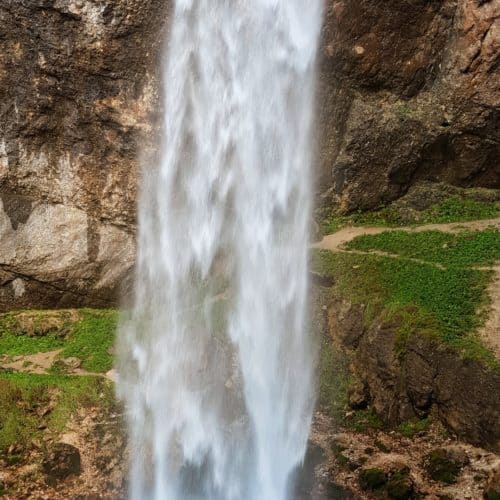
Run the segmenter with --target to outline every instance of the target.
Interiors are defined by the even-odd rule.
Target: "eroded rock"
[[[375,208],[402,195],[418,180],[441,181],[460,186],[500,187],[500,173],[496,159],[499,155],[498,136],[500,102],[498,98],[499,73],[497,56],[500,45],[499,2],[477,2],[462,0],[400,2],[396,0],[340,0],[328,2],[322,55],[321,90],[318,100],[323,133],[322,137],[320,183],[329,194],[324,200],[344,211]]]
[[[43,470],[46,476],[47,482],[52,483],[65,479],[71,475],[79,475],[81,471],[81,462],[79,450],[75,447],[66,443],[55,443],[48,451],[43,460],[42,465]]]

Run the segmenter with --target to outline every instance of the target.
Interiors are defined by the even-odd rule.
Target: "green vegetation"
[[[82,362],[82,368],[92,373],[103,373],[112,368],[113,359],[110,351],[114,341],[118,312],[110,310],[96,310],[84,309],[79,311],[70,310],[56,311],[28,311],[8,313],[0,316],[0,355],[16,356],[63,349],[58,358],[78,357]]]
[[[61,357],[77,357],[83,361],[82,367],[90,372],[98,373],[102,373],[106,372],[112,368],[113,362],[111,351],[115,336],[118,313],[115,311],[83,311],[83,320],[76,324],[64,347]]]
[[[384,486],[387,482],[387,478],[384,470],[377,468],[362,469],[359,474],[360,485],[363,490],[375,490],[380,488]]]
[[[317,251],[312,256],[312,267],[319,274],[335,277],[337,291],[354,303],[361,303],[365,305],[365,321],[369,324],[377,317],[382,316],[388,321],[393,320],[398,326],[399,347],[402,353],[407,339],[413,334],[426,335],[458,349],[465,358],[477,359],[496,369],[500,369],[500,364],[492,353],[480,343],[474,332],[484,319],[477,313],[487,302],[486,291],[492,272],[462,268],[454,266],[447,269],[439,269],[434,265],[389,257]]]
[[[0,454],[4,454],[12,445],[22,451],[37,439],[61,432],[72,417],[83,407],[89,407],[99,404],[99,408],[110,408],[115,405],[114,392],[111,382],[101,376],[72,376],[66,373],[62,362],[57,362],[46,374],[22,373],[0,368]],[[82,361],[82,368],[92,373],[104,373],[112,367],[112,356],[110,352],[114,339],[117,319],[117,311],[79,310],[43,311],[19,311],[0,315],[0,356],[21,356],[60,349],[59,359],[75,357]],[[12,452],[4,455],[6,461],[21,460],[21,455]],[[30,363],[25,359],[22,367],[29,368]]]
[[[81,407],[93,405],[97,403],[111,405],[113,400],[113,389],[110,382],[100,377],[73,377],[61,375],[40,375],[16,373],[2,373],[0,377],[0,452],[4,452],[12,445],[24,447],[45,432],[61,432],[70,418]]]
[[[500,500],[500,492],[491,489],[486,492],[485,491],[484,498],[487,500]]]
[[[396,227],[411,224],[422,224],[443,223],[462,222],[500,217],[500,202],[491,202],[479,201],[456,195],[448,198],[422,211],[411,209],[409,213],[396,204],[385,207],[373,212],[357,212],[347,215],[339,215],[330,209],[319,209],[316,213],[316,217],[323,234],[331,234],[346,226],[381,226]]]
[[[495,230],[487,230],[485,231],[464,231],[454,234],[435,231],[429,231],[414,233],[402,231],[388,231],[375,235],[365,235],[357,237],[348,244],[346,248],[365,251],[376,250],[399,255],[405,257],[433,262],[448,266],[464,267],[478,265],[490,265],[500,258],[500,232]]]
[[[449,484],[455,483],[462,469],[462,464],[456,460],[452,459],[444,449],[438,449],[431,452],[428,456],[426,460],[425,466],[427,473],[433,480]]]
[[[346,416],[344,422],[345,426],[357,432],[365,432],[381,430],[385,429],[385,424],[372,408],[354,411]]]
[[[422,419],[417,419],[401,423],[397,429],[399,433],[406,437],[411,438],[420,433],[425,431],[429,429],[431,423],[429,418]]]

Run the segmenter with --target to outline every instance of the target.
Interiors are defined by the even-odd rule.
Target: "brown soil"
[[[29,355],[21,355],[12,357],[6,356],[0,357],[0,368],[13,370],[19,372],[37,374],[43,374],[47,373],[54,363],[56,359],[62,351],[62,349],[46,352],[41,352]]]
[[[35,353],[30,355],[5,356],[0,356],[0,369],[12,370],[17,372],[33,374],[47,374],[54,364],[58,359],[62,349],[52,351]],[[117,376],[116,371],[113,369],[104,374],[91,372],[81,368],[72,368],[66,367],[66,372],[71,375],[80,376],[89,376],[104,377],[116,383]]]
[[[0,483],[9,491],[1,497],[6,500],[65,500],[69,499],[100,500],[116,500],[126,498],[124,476],[126,462],[121,415],[107,413],[98,408],[82,408],[66,429],[62,435],[45,437],[42,443],[33,442],[31,447],[20,454],[20,463],[9,466],[5,460],[0,460]],[[50,448],[56,442],[63,442],[74,446],[79,449],[81,460],[81,475],[72,476],[55,484],[47,484],[40,466],[42,460],[44,447]]]

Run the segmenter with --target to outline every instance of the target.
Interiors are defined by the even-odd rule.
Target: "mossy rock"
[[[500,500],[500,492],[498,491],[493,490],[489,490],[484,493],[484,499],[487,500]]]
[[[387,484],[387,478],[386,474],[383,469],[376,468],[362,469],[359,474],[359,480],[361,488],[366,491],[369,490],[373,491],[379,489],[383,487]]]
[[[387,484],[387,493],[389,498],[396,500],[407,500],[411,498],[414,492],[414,486],[412,481],[409,475],[409,469],[403,469],[392,474]]]
[[[51,333],[56,333],[63,338],[69,333],[73,324],[81,319],[80,311],[74,310],[44,311],[33,311],[26,311],[4,314],[0,316],[0,331],[2,328],[18,335],[25,335],[30,337],[41,336],[45,336]]]
[[[447,450],[443,449],[437,449],[433,451],[426,457],[425,466],[426,471],[430,478],[436,481],[448,484],[455,484],[463,466],[462,462],[451,457]]]

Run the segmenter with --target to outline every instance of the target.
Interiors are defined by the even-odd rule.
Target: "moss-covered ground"
[[[493,367],[500,368],[493,354],[481,343],[475,332],[482,322],[482,317],[477,311],[487,303],[486,291],[491,272],[465,269],[449,269],[441,270],[429,265],[397,260],[386,257],[333,254],[319,251],[315,257],[316,262],[320,261],[319,268],[326,266],[335,269],[334,273],[344,294],[356,302],[365,304],[367,308],[367,321],[383,314],[386,318],[399,317],[401,325],[399,329],[400,347],[404,350],[404,343],[408,336],[416,333],[430,336],[460,350],[463,356],[467,358],[480,360]]]
[[[42,375],[22,373],[1,373],[0,378],[0,454],[6,452],[12,445],[23,448],[28,445],[34,440],[48,433],[58,433],[62,431],[69,420],[81,408],[98,404],[102,406],[113,404],[114,391],[111,382],[101,377],[60,375],[54,374]]]
[[[487,265],[492,265],[496,260],[500,260],[500,232],[494,229],[483,231],[463,231],[455,234],[436,231],[426,231],[414,233],[410,233],[403,231],[389,231],[374,235],[364,235],[356,238],[347,244],[347,248],[365,251],[376,250],[411,258],[442,264],[447,267],[465,267]]]
[[[117,317],[117,311],[84,310],[75,311],[31,311],[13,312],[0,316],[0,356],[6,358],[62,349],[60,358],[77,357],[82,361],[82,368],[92,374],[87,376],[73,376],[64,372],[57,363],[45,374],[21,373],[0,368],[0,454],[5,452],[13,445],[21,448],[30,444],[33,440],[62,431],[67,423],[79,409],[97,404],[101,407],[114,405],[114,390],[110,381],[99,375],[112,368],[112,355],[110,349],[114,340]]]
[[[477,360],[492,370],[500,371],[500,362],[495,354],[483,344],[479,332],[486,319],[490,299],[487,292],[495,272],[491,269],[500,259],[500,232],[494,228],[481,231],[463,231],[456,233],[433,231],[412,232],[404,231],[388,231],[380,234],[359,236],[336,250],[314,250],[311,259],[312,272],[328,278],[334,286],[318,286],[315,317],[319,315],[318,311],[326,311],[333,298],[344,299],[353,304],[363,304],[364,318],[366,327],[381,319],[398,325],[397,354],[404,357],[408,339],[414,335],[426,336],[457,351],[465,359]],[[354,382],[350,369],[350,354],[332,342],[325,324],[325,315],[318,334],[321,341],[319,368],[319,403],[337,425],[356,432],[369,433],[388,429],[371,407],[359,410],[350,410],[348,393]],[[436,415],[432,414],[426,418],[403,422],[392,430],[408,439],[428,432],[445,432]]]
[[[113,361],[111,353],[118,317],[117,311],[111,310],[97,310],[83,309],[76,311],[72,310],[64,311],[27,311],[6,313],[0,316],[0,355],[16,356],[25,355],[62,349],[59,358],[78,357],[82,362],[82,368],[92,373],[104,373],[112,368]]]

